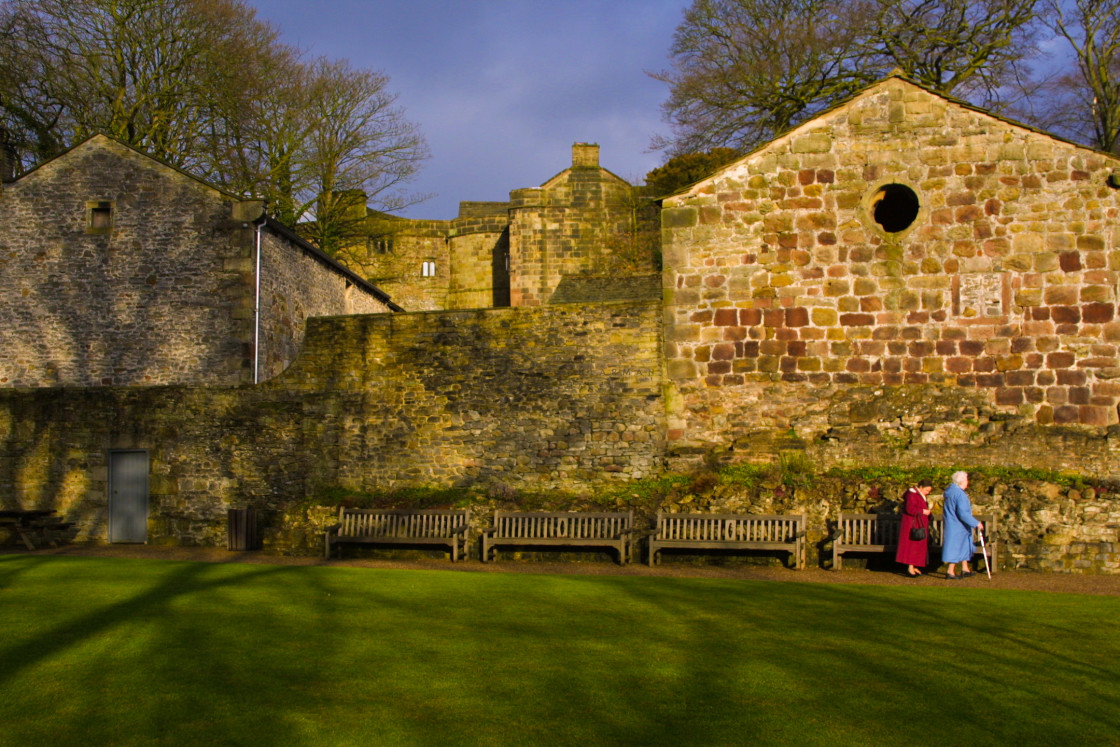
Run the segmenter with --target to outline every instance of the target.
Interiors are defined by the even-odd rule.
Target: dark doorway
[[[492,257],[492,279],[493,296],[492,305],[496,308],[510,306],[510,245],[509,228],[507,227],[500,236],[494,247]]]

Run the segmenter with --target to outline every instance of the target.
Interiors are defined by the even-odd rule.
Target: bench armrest
[[[336,523],[325,528],[324,531],[327,534],[337,534],[341,527],[341,523]]]
[[[493,534],[496,530],[496,527],[491,527],[480,530],[479,534],[480,536]]]
[[[458,534],[467,532],[469,529],[469,523],[466,523],[454,528],[450,534]]]

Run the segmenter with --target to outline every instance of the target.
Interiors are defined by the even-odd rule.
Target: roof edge
[[[1045,130],[993,112],[948,94],[937,91],[909,77],[897,68],[886,75],[848,96],[834,103],[811,118],[788,129],[714,171],[707,176],[685,186],[674,192],[654,199],[661,201],[685,194],[696,186],[715,178],[745,161],[781,140],[792,137],[799,130],[812,126],[814,122],[872,93],[892,80],[898,80],[957,106],[1002,122],[1007,125],[1047,137],[1058,142],[1114,160],[1120,161],[1120,156],[1082,144]]]
[[[177,173],[195,182],[232,200],[255,199],[251,196],[241,195],[233,193],[202,178],[184,169],[152,155],[103,131],[98,131],[62,151],[58,154],[38,164],[6,183],[14,183],[67,156],[79,148],[98,138],[103,138],[138,155]]]
[[[292,242],[302,250],[329,268],[344,276],[348,281],[369,293],[382,302],[393,312],[404,312],[405,310],[394,302],[386,292],[343,265],[320,249],[298,235],[294,230],[268,215],[263,218],[263,224],[271,230]]]

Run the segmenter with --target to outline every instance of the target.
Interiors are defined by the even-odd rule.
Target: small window
[[[436,274],[436,263],[433,261],[424,261],[422,264],[422,277],[434,277]]]
[[[393,252],[393,238],[390,236],[378,236],[369,238],[368,247],[371,253],[383,255]]]
[[[87,223],[86,232],[92,234],[106,234],[111,233],[113,226],[113,206],[111,201],[92,201],[87,203]]]

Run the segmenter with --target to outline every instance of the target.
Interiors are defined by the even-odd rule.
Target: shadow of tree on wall
[[[314,431],[305,443],[332,455],[321,478],[358,489],[430,482],[467,486],[494,481],[561,482],[576,475],[594,481],[614,473],[625,474],[634,453],[656,460],[657,436],[625,434],[628,427],[659,429],[663,418],[659,375],[657,326],[654,304],[632,304],[535,309],[500,309],[372,318],[318,320],[310,326],[303,356],[270,386],[305,389],[310,411],[326,406],[328,417],[306,424]]]
[[[236,233],[245,229],[231,221],[231,200],[165,167],[94,150],[73,152],[59,163],[30,174],[7,188],[18,211],[14,220],[16,250],[5,269],[8,292],[8,343],[41,369],[27,380],[33,385],[149,385],[204,379],[232,383],[241,380],[251,320],[238,318],[235,297],[251,291],[232,258],[248,260],[249,242]],[[112,197],[112,226],[107,232],[86,228],[88,199]]]

